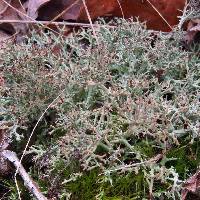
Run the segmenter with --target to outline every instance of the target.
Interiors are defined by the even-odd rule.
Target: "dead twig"
[[[64,22],[47,21],[39,21],[33,20],[35,21],[29,20],[0,20],[0,23],[19,23],[30,24],[47,25],[56,25],[60,26],[58,25],[69,26],[78,26],[82,27],[91,28],[91,24],[86,23]],[[116,26],[104,25],[97,24],[93,24],[92,23],[93,27],[97,28],[101,27],[112,28],[116,28]]]
[[[1,153],[3,157],[7,159],[11,162],[12,162],[16,169],[18,169],[19,173],[24,181],[25,184],[29,191],[35,196],[37,200],[47,200],[47,199],[41,192],[39,188],[35,182],[32,179],[26,171],[22,165],[15,152],[9,151],[10,150],[5,150]]]

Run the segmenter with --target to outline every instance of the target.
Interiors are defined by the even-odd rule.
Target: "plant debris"
[[[182,15],[181,11],[183,10],[186,2],[186,0],[138,0],[133,2],[132,0],[109,0],[111,1],[103,0],[66,0],[62,1],[46,0],[2,0],[0,4],[0,24],[0,31],[7,35],[1,35],[1,40],[5,39],[12,35],[18,36],[18,38],[23,35],[27,34],[28,30],[28,24],[22,21],[31,21],[36,23],[34,24],[45,25],[40,21],[48,21],[50,26],[52,21],[59,20],[67,20],[65,21],[72,20],[75,22],[88,22],[102,16],[117,17],[131,18],[135,19],[139,17],[139,20],[147,22],[147,27],[151,29],[162,31],[171,31],[175,25],[177,25],[179,20],[178,17]]]
[[[187,200],[187,196],[189,192],[190,193],[196,194],[196,198],[200,199],[198,198],[200,198],[200,171],[198,171],[187,180],[186,181],[183,186],[182,193],[182,200]]]

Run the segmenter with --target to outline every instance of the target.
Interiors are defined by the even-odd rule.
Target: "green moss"
[[[5,187],[7,190],[8,191],[4,193],[3,198],[4,199],[10,200],[14,200],[19,199],[17,190],[16,186],[16,182],[15,184],[14,180],[10,179],[3,179],[1,183],[1,176],[0,179],[0,187],[2,191]],[[30,193],[26,187],[24,185],[22,180],[20,179],[18,179],[18,185],[21,195],[21,199],[27,200],[27,199],[31,200],[33,199]]]
[[[139,153],[140,151],[142,155],[146,155],[144,156],[151,158],[149,157],[153,157],[154,154],[155,156],[156,150],[155,152],[155,147],[153,145],[154,142],[145,140],[139,141],[141,140],[138,140],[134,147],[135,147],[135,149],[139,151]]]
[[[86,172],[79,178],[76,181],[72,182],[66,184],[63,189],[67,190],[68,192],[72,193],[72,199],[78,199],[82,200],[93,199],[102,191],[103,191],[103,195],[102,199],[127,199],[146,196],[145,192],[145,187],[148,187],[146,182],[145,184],[145,182],[143,174],[141,170],[138,174],[130,173],[126,175],[121,175],[113,174],[111,177],[112,181],[112,185],[108,182],[100,181],[104,179],[104,176],[99,176],[99,170],[93,170],[89,172]]]
[[[65,189],[71,193],[72,193],[72,199],[75,200],[77,199],[82,200],[95,199],[95,195],[99,194],[98,193],[98,186],[97,182],[98,178],[98,174],[97,170],[93,170],[91,171],[86,173],[75,181],[76,182],[72,182],[68,184],[63,188]]]
[[[170,161],[166,163],[166,165],[167,167],[172,166],[174,166],[176,170],[182,179],[185,179],[187,171],[194,172],[195,172],[200,163],[200,156],[199,158],[200,152],[199,145],[199,141],[196,141],[192,144],[189,143],[185,144],[185,143],[178,147],[174,148],[173,148],[167,153],[167,157],[170,158],[176,158],[176,160]]]
[[[119,196],[132,197],[141,196],[139,197],[145,196],[144,191],[147,186],[145,182],[143,174],[141,170],[138,174],[130,173],[126,175],[124,175],[118,176],[117,173],[115,177],[113,177],[113,187],[110,187],[109,190],[106,190],[106,194],[112,196]]]

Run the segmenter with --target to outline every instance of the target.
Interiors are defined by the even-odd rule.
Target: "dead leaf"
[[[28,8],[27,14],[30,18],[35,19],[38,17],[38,9],[42,6],[43,6],[48,2],[51,0],[29,0],[27,4],[27,8]]]
[[[197,172],[193,175],[193,176],[189,178],[183,186],[182,192],[181,196],[182,194],[182,200],[186,200],[187,198],[188,193],[198,194],[200,189],[200,171],[199,171]],[[200,195],[198,195],[198,196],[200,200]]]
[[[7,5],[5,2],[1,1],[0,4],[0,15],[4,13],[8,7],[8,3]],[[9,0],[5,1],[10,4],[11,2],[11,0]]]
[[[85,0],[91,19],[93,20],[99,17],[105,16],[120,17],[124,15],[126,19],[133,17],[134,18],[138,17],[142,21],[147,21],[147,27],[151,29],[163,31],[171,31],[171,27],[177,25],[178,21],[178,16],[182,15],[181,11],[184,8],[186,0],[151,0],[147,1],[139,0],[135,0],[133,4],[133,0],[100,0]],[[85,10],[82,0],[69,0],[57,1],[51,0],[46,4],[40,7],[39,11],[38,9],[39,14],[38,18],[44,20],[51,20],[58,15],[64,11],[66,11],[59,18],[65,20],[74,20],[80,22],[88,22],[88,16]]]
[[[108,1],[104,0],[101,1],[97,0],[87,0],[86,3],[92,20],[100,16],[111,15],[114,17],[123,17],[123,16],[127,19],[132,17],[134,18],[139,17],[139,21],[147,21],[147,27],[151,29],[163,31],[171,31],[170,25],[172,27],[178,24],[178,16],[182,15],[181,11],[184,8],[186,0],[153,0],[147,1],[137,0],[133,2],[132,0],[125,0],[121,1],[113,0]],[[83,6],[79,16],[78,20],[83,21],[88,21],[88,17]]]
[[[119,5],[117,0],[104,0],[100,1],[96,0],[87,0],[86,2],[87,8],[89,12],[91,19],[96,19],[98,17],[109,15],[113,15],[114,10],[117,9],[117,8]],[[80,17],[79,15],[78,20],[83,21],[88,21],[88,17],[86,11],[85,12],[85,8],[82,4],[82,10],[81,8]]]
[[[135,0],[133,4],[133,0],[85,0],[86,5],[91,19],[94,20],[100,17],[106,16],[115,17],[123,17],[123,16],[127,19],[132,17],[135,20],[138,16],[140,21],[146,21],[148,28],[161,31],[171,31],[171,27],[177,25],[178,21],[178,16],[181,15],[181,10],[183,10],[186,0]],[[23,2],[23,6],[19,2],[19,0],[4,0],[0,2],[0,19],[9,21],[10,20],[22,21],[23,20],[39,20],[50,21],[55,19],[60,20],[72,20],[78,22],[88,22],[89,20],[88,14],[82,0],[25,0],[21,2]],[[14,28],[12,28],[19,37],[24,34],[25,34],[28,29],[28,24],[22,23],[11,23],[7,22]],[[14,9],[7,5],[4,1],[8,2]],[[2,32],[2,26],[0,29]],[[11,32],[11,29],[8,31]]]
[[[182,15],[181,11],[184,8],[186,0],[150,0],[149,2],[146,0],[145,1],[137,0],[133,2],[132,0],[123,0],[125,1],[121,1],[122,10],[123,10],[126,19],[127,18],[134,17],[134,18],[138,16],[141,21],[146,21],[147,23],[147,27],[150,29],[158,30],[163,31],[171,31],[170,27],[166,24],[169,23],[168,24],[172,27],[178,24],[178,16]],[[122,13],[119,7],[119,5],[113,14],[115,16],[122,16]],[[164,18],[168,22],[166,23],[164,20]]]
[[[68,20],[77,20],[80,12],[81,7],[83,6],[82,4],[82,0],[68,0],[58,1],[52,0],[50,1],[39,9],[38,12],[38,19],[48,21],[50,21],[62,13],[62,15],[57,19]]]
[[[189,45],[193,42],[195,42],[197,34],[200,32],[200,19],[192,19],[194,20],[190,20],[188,23],[187,28],[187,32],[184,38],[184,43],[185,41],[187,45]]]
[[[64,5],[66,12],[64,12],[63,16],[62,14],[62,19],[67,20],[74,20],[76,21],[80,15],[81,10],[83,6],[82,1],[83,0],[68,0],[70,1],[66,1],[69,3]]]
[[[8,21],[11,20],[22,20],[25,18],[22,14],[25,12],[21,6],[21,5],[19,2],[19,0],[12,0],[11,2],[7,0],[8,4],[10,2],[11,7],[4,3],[3,5],[1,2],[0,7],[1,5],[0,10],[2,10],[5,12],[2,12],[0,16],[0,20],[4,20],[8,22],[0,22],[0,31],[5,33],[1,33],[1,37],[0,39],[1,41],[5,39],[6,39],[14,34],[18,34],[19,38],[22,35],[26,34],[28,26],[26,24],[22,23],[12,23]],[[18,10],[19,12],[15,11]]]

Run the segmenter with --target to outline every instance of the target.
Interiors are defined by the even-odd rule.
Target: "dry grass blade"
[[[70,5],[70,6],[65,9],[59,14],[50,21],[49,23],[53,22],[63,15],[64,14],[71,8],[81,0],[76,0],[75,2]]]
[[[122,15],[123,18],[125,18],[124,12],[122,8],[121,4],[119,0],[117,0],[117,2],[120,8]]]
[[[85,0],[82,0],[86,13],[90,24],[92,29],[93,33],[98,45],[99,45],[99,43],[97,35],[93,25],[91,17],[89,11],[87,7],[86,2]]]
[[[147,1],[158,14],[163,20],[172,31],[173,29],[172,27],[168,22],[163,16],[160,12],[150,1],[151,0],[147,0]]]
[[[24,12],[25,10],[25,9],[21,1],[22,0],[18,0],[20,5],[23,10]]]

